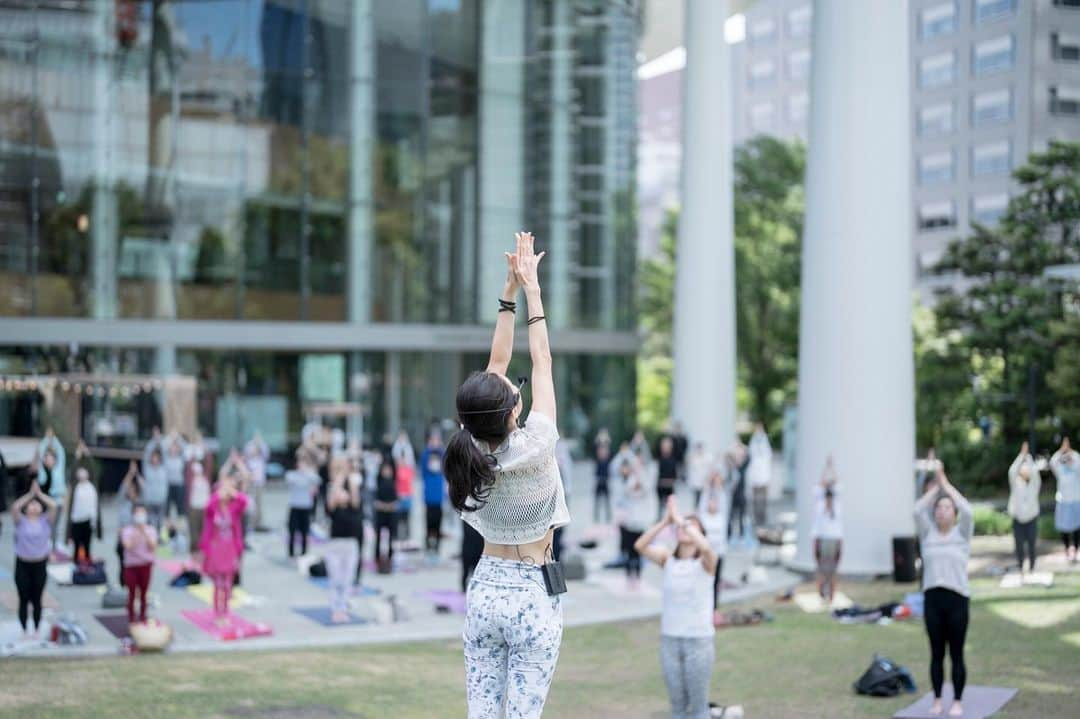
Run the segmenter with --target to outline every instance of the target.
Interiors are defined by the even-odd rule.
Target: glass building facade
[[[544,280],[565,434],[586,434],[602,424],[626,433],[634,419],[634,288],[635,58],[640,9],[628,0],[0,0],[0,319],[4,373],[95,367],[119,371],[191,374],[199,379],[198,423],[213,435],[272,404],[290,439],[297,437],[307,401],[361,400],[367,405],[369,434],[402,426],[417,435],[432,418],[452,416],[455,384],[471,369],[482,368],[505,269],[501,257],[519,228],[531,229],[547,251]]]

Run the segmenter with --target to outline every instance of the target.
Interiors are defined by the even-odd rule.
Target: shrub
[[[974,531],[975,535],[987,535],[998,536],[1011,534],[1012,528],[1012,520],[1008,515],[989,506],[977,506],[973,509]]]

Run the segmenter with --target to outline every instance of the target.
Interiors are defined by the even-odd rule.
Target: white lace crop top
[[[474,528],[489,542],[509,545],[526,544],[542,539],[549,529],[569,525],[570,517],[554,450],[559,436],[554,420],[539,412],[531,411],[523,429],[514,430],[491,454],[496,458],[495,479],[485,503],[477,509],[467,509],[461,513],[462,519]],[[477,441],[477,445],[484,454],[489,451],[487,445]]]

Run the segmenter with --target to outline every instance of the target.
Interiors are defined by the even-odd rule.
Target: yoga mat
[[[822,613],[830,611],[834,609],[843,609],[853,607],[853,601],[843,593],[838,591],[834,593],[833,602],[830,604],[823,599],[816,591],[810,592],[796,593],[793,599],[797,606],[803,611],[807,613]]]
[[[636,589],[631,589],[628,585],[626,576],[624,572],[614,573],[607,572],[590,575],[585,584],[593,584],[601,587],[608,592],[620,598],[657,598],[661,596],[660,589],[651,584],[640,581]]]
[[[963,719],[983,719],[996,713],[1016,695],[1018,689],[968,685],[964,691],[963,704],[964,710]],[[893,715],[893,719],[939,719],[930,713],[933,697],[931,692],[928,692],[917,701]],[[945,683],[942,693],[944,715],[945,717],[952,702],[953,694],[951,683]]]
[[[191,585],[185,588],[191,595],[208,605],[213,605],[213,583],[206,581],[197,585]],[[242,588],[234,587],[231,596],[229,605],[230,609],[235,609],[256,603],[251,596],[246,593]]]
[[[115,637],[119,639],[123,639],[130,636],[129,627],[129,622],[126,614],[95,614],[94,618],[100,623]]]
[[[359,586],[353,585],[350,590],[350,596],[376,596],[380,594],[381,590],[372,587],[364,586]],[[324,577],[308,577],[309,582],[323,589],[328,589],[329,585],[328,578]]]
[[[1003,575],[1000,584],[1000,588],[1008,589],[1019,588],[1026,586],[1041,586],[1047,588],[1052,587],[1054,582],[1054,574],[1051,572],[1033,572],[1022,578],[1020,574],[1014,572]]]
[[[272,629],[268,624],[260,622],[252,623],[230,612],[226,616],[226,623],[221,626],[217,624],[213,609],[204,609],[200,610],[182,610],[181,615],[202,631],[215,638],[222,641],[228,641],[272,635]]]
[[[12,612],[17,612],[18,608],[18,596],[16,591],[0,591],[0,604]],[[57,600],[46,591],[43,595],[42,600],[42,605],[43,609],[59,609],[59,604]]]
[[[368,624],[367,620],[359,617],[351,613],[349,615],[349,621],[337,623],[331,621],[331,611],[329,607],[323,606],[318,606],[314,607],[293,607],[292,610],[297,613],[324,626],[329,627],[356,625]]]
[[[426,591],[417,592],[413,595],[419,598],[428,600],[432,602],[437,606],[445,606],[449,608],[451,612],[459,614],[465,614],[466,599],[466,595],[456,590],[428,590]]]
[[[156,558],[155,565],[174,577],[184,571],[189,569],[200,570],[199,564],[192,560],[180,560],[165,558]]]

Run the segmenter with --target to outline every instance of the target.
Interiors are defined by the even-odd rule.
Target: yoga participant
[[[647,469],[650,465],[652,461],[652,454],[643,430],[637,429],[630,440],[629,447],[630,451],[636,455],[643,469]]]
[[[484,539],[483,554],[468,585],[465,625],[463,633],[469,719],[507,716],[522,719],[541,716],[559,655],[563,625],[561,593],[565,590],[561,567],[552,557],[553,530],[570,522],[556,458],[556,404],[550,351],[537,268],[545,253],[536,254],[530,233],[518,233],[516,252],[505,254],[508,267],[487,370],[471,374],[457,390],[456,406],[462,429],[448,443],[445,466],[451,503]],[[515,385],[506,376],[512,353],[516,297],[522,287],[526,295],[533,392],[531,411],[522,428],[518,423],[524,407],[521,391],[525,377]]]
[[[765,527],[767,520],[767,506],[768,492],[772,471],[772,450],[770,441],[764,429],[763,423],[757,421],[748,449],[750,462],[747,472],[752,494],[752,500],[753,520],[755,529]]]
[[[134,506],[142,501],[143,480],[139,472],[138,465],[135,460],[131,460],[127,472],[122,480],[117,492],[117,535],[116,550],[119,562],[119,586],[125,587],[125,580],[124,565],[125,553],[122,538],[122,529],[131,524]]]
[[[713,584],[713,598],[714,620],[718,618],[719,601],[722,587],[722,569],[727,546],[728,500],[725,487],[724,466],[720,464],[714,464],[698,500],[698,516],[710,545],[717,558]]]
[[[363,560],[365,505],[368,500],[365,497],[365,479],[363,471],[363,458],[357,446],[357,451],[348,453],[348,461],[349,471],[347,481],[347,487],[351,490],[355,486],[356,498],[355,508],[357,533],[355,539],[357,546],[357,561],[353,579],[354,585],[360,585],[361,579]]]
[[[356,575],[359,554],[357,538],[362,532],[360,517],[360,486],[350,479],[347,457],[341,456],[331,461],[331,484],[327,496],[327,513],[330,519],[330,539],[324,547],[324,560],[326,567],[330,597],[331,621],[335,623],[349,622],[348,605],[349,591]]]
[[[288,503],[289,511],[287,528],[288,557],[295,557],[296,538],[299,534],[301,556],[306,554],[311,521],[311,516],[319,490],[321,479],[316,469],[316,460],[306,447],[302,446],[296,450],[296,469],[286,472],[285,480],[288,490]]]
[[[632,591],[638,589],[640,583],[641,567],[641,555],[634,546],[637,540],[644,532],[650,521],[651,499],[642,477],[643,471],[635,458],[618,464],[617,469],[618,480],[616,496],[616,512],[620,533],[620,550],[626,557],[626,572],[628,587]]]
[[[47,578],[46,568],[51,548],[52,525],[56,522],[57,504],[42,488],[38,482],[31,482],[29,491],[13,503],[10,508],[14,527],[15,570],[14,577],[18,595],[18,618],[26,638],[37,638],[40,627],[42,610],[42,600]],[[33,633],[28,630],[28,615],[32,612]]]
[[[674,440],[669,436],[663,436],[658,444],[657,459],[657,478],[656,493],[658,500],[658,516],[662,516],[665,510],[667,499],[675,492],[675,486],[678,476],[679,465],[674,450]]]
[[[244,462],[252,478],[252,494],[254,509],[254,527],[256,531],[267,531],[264,525],[263,508],[267,467],[270,457],[270,450],[267,444],[263,439],[260,432],[256,430],[253,436],[244,446]]]
[[[610,444],[605,441],[599,441],[596,446],[594,456],[594,496],[593,519],[594,523],[600,523],[601,507],[603,510],[604,522],[610,522],[612,517],[609,482],[612,460]]]
[[[394,547],[399,519],[399,498],[396,477],[396,464],[391,454],[385,451],[378,472],[373,506],[374,510],[375,558],[377,573],[388,574],[392,572]],[[384,556],[383,549],[383,530],[387,533],[386,546],[387,550]]]
[[[425,508],[426,540],[425,547],[430,559],[435,561],[438,557],[441,543],[443,506],[447,496],[445,478],[443,472],[444,451],[440,434],[433,430],[428,437],[426,446],[421,455],[420,464],[423,480],[423,488]]]
[[[228,475],[231,459],[220,470],[219,479],[206,510],[203,530],[199,545],[202,555],[203,571],[213,583],[213,607],[218,626],[227,624],[227,615],[235,576],[239,570],[244,545],[242,518],[248,503],[246,495],[239,491]]]
[[[67,490],[66,483],[67,476],[65,471],[66,453],[52,426],[48,426],[37,447],[37,456],[42,458],[38,473],[38,481],[42,486],[44,492],[54,499],[58,507],[62,505],[62,500]]]
[[[160,446],[161,436],[160,431],[156,426],[153,430],[152,438],[144,450],[142,469],[142,476],[144,481],[143,492],[143,501],[147,509],[150,523],[155,529],[160,530],[168,497],[169,486]]]
[[[1028,443],[1024,442],[1018,455],[1010,467],[1008,474],[1010,493],[1007,508],[1008,513],[1012,518],[1012,525],[1016,555],[1020,572],[1024,575],[1024,557],[1028,558],[1030,571],[1034,571],[1038,530],[1039,502],[1039,494],[1041,486],[1041,477],[1033,457],[1030,453]]]
[[[815,504],[815,513],[811,533],[817,570],[819,595],[826,601],[832,603],[835,591],[835,577],[842,550],[843,527],[840,506],[838,484],[833,458],[829,456],[819,485],[814,488]]]
[[[1061,534],[1065,547],[1067,561],[1074,563],[1078,561],[1078,549],[1080,549],[1080,455],[1072,449],[1067,436],[1050,460],[1050,467],[1056,479],[1057,484],[1055,518],[1055,527]]]
[[[187,507],[189,541],[194,544],[202,535],[206,509],[210,501],[211,489],[210,483],[204,472],[204,466],[202,462],[192,462],[189,469],[190,479]]]
[[[131,523],[121,528],[121,541],[124,549],[123,564],[124,584],[129,592],[126,606],[129,623],[147,622],[147,593],[150,583],[157,542],[157,533],[148,522],[148,514],[144,506],[135,505],[131,514]],[[140,603],[140,609],[136,620],[135,604],[137,595]]]
[[[75,563],[88,564],[92,562],[91,547],[92,538],[96,528],[98,539],[102,537],[101,528],[99,499],[97,490],[93,483],[88,468],[78,466],[75,471],[75,481],[72,490],[65,498],[65,503],[70,503],[67,512],[68,522],[67,535],[74,545],[73,556]]]
[[[700,504],[702,494],[711,475],[714,463],[712,455],[706,448],[704,442],[699,441],[694,443],[687,456],[686,463],[686,477],[687,485],[693,493],[695,507]]]
[[[745,537],[746,491],[747,470],[750,460],[746,446],[736,439],[735,443],[725,457],[728,470],[728,476],[732,486],[728,527],[728,539],[730,539],[737,520],[738,526],[738,535],[741,540]]]
[[[925,624],[931,647],[930,674],[935,698],[931,710],[934,715],[942,714],[942,689],[944,678],[944,657],[947,644],[951,660],[954,701],[949,710],[949,716],[963,716],[962,700],[966,677],[964,649],[968,625],[970,592],[967,569],[973,532],[973,520],[970,503],[951,485],[939,461],[935,483],[915,505],[914,512],[923,564],[923,580]]]
[[[403,428],[399,433],[392,446],[391,451],[395,464],[396,487],[398,499],[398,521],[397,534],[404,542],[410,539],[410,523],[413,500],[414,482],[416,471],[416,460],[414,451],[407,432]]]
[[[679,511],[674,497],[669,497],[661,520],[638,539],[635,545],[640,553],[663,568],[663,593],[661,623],[661,665],[670,698],[673,719],[707,719],[709,715],[708,689],[715,655],[713,615],[714,611],[713,588],[717,559],[709,543],[700,520],[695,516],[683,517]],[[676,546],[674,550],[652,544],[669,525],[676,528]]]

